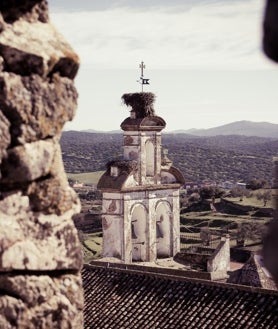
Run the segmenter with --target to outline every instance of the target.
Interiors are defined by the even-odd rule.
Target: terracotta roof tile
[[[163,277],[155,273],[147,273],[111,268],[98,267],[93,265],[86,265],[83,270],[83,281],[85,296],[85,310],[84,314],[85,324],[85,329],[100,329],[104,328],[111,329],[140,329],[203,328],[214,329],[233,328],[256,329],[254,328],[273,329],[278,328],[278,314],[277,310],[278,300],[278,293],[273,291],[229,284],[211,282],[202,280],[191,280],[187,278]]]

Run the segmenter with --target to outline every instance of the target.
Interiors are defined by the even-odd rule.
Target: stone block
[[[3,159],[2,166],[2,177],[1,182],[3,185],[7,184],[11,185],[13,184],[26,183],[48,175],[50,172],[55,156],[57,149],[57,144],[52,138],[47,140],[42,140],[32,143],[25,144],[20,146],[17,146],[7,151],[7,157]]]
[[[74,206],[79,207],[80,202],[76,194],[73,189],[69,187],[68,183],[64,184],[59,177],[51,178],[37,182],[32,183],[28,188],[27,193],[30,199],[31,208],[35,211],[40,211],[46,214],[55,214],[59,215],[63,214],[69,210]]]
[[[60,133],[65,123],[66,122],[73,119],[77,105],[77,93],[72,81],[67,78],[61,78],[58,74],[54,74],[51,80],[46,80],[37,75],[33,75],[29,77],[22,77],[13,73],[3,72],[0,76],[0,104],[3,112],[10,121],[12,138],[13,145],[28,143],[39,139],[43,139],[54,136]]]
[[[82,260],[81,247],[77,236],[77,232],[73,224],[72,216],[80,210],[79,205],[74,206],[61,216],[33,212],[30,208],[29,199],[27,196],[23,196],[21,192],[8,195],[0,201],[0,271],[22,270],[43,271],[66,270],[79,270],[82,265]]]
[[[0,54],[4,59],[4,70],[24,76],[28,75],[37,74],[44,77],[50,76],[57,71],[62,76],[72,79],[76,76],[79,66],[79,58],[64,38],[58,33],[53,25],[44,23],[39,21],[31,23],[25,20],[19,20],[11,24],[5,24],[0,37]]]
[[[0,318],[0,328],[11,329],[23,328],[34,329],[50,329],[48,328],[67,329],[80,328],[82,325],[82,309],[83,305],[82,286],[80,275],[71,274],[51,276],[43,274],[39,276],[31,275],[27,276],[19,275],[0,275],[0,291],[9,291],[8,295],[0,295],[0,307],[1,311]]]
[[[0,110],[0,166],[1,164],[3,156],[4,158],[7,154],[6,149],[7,149],[10,143],[10,135],[9,130],[10,126],[9,122]],[[1,177],[1,171],[0,173],[0,179]]]
[[[13,0],[11,5],[11,0],[1,0],[0,6],[0,10],[2,13],[3,17],[6,22],[11,23],[23,17],[26,21],[33,22],[37,21],[46,22],[48,21],[48,5],[46,0]]]

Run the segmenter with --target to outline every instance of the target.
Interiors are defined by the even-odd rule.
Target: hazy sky
[[[124,0],[49,0],[51,20],[71,44],[81,58],[81,67],[75,82],[79,92],[79,103],[77,115],[72,123],[67,124],[66,129],[75,129],[118,130],[121,122],[129,115],[128,109],[120,102],[123,93],[140,91],[141,86],[137,82],[140,76],[139,64],[142,60],[146,63],[145,77],[150,78],[150,86],[146,86],[145,91],[153,91],[157,97],[155,105],[156,114],[163,117],[167,123],[167,130],[213,127],[239,120],[264,121],[278,123],[278,66],[266,59],[261,50],[261,25],[265,2],[260,0]]]

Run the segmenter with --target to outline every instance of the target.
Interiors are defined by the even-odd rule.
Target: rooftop
[[[121,129],[125,131],[160,131],[165,128],[166,125],[165,120],[158,116],[146,116],[148,117],[140,118],[126,118],[121,124]]]
[[[274,291],[258,288],[194,279],[163,273],[149,272],[147,268],[143,271],[135,266],[123,268],[118,267],[111,268],[94,264],[84,265],[82,274],[85,298],[85,311],[84,315],[85,329],[98,328],[123,328],[143,329],[168,328],[237,328],[252,329],[257,328],[270,329],[277,328],[278,318],[277,306],[278,302],[278,293]]]

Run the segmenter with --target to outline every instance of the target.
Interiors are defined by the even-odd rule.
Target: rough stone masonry
[[[76,230],[72,221],[72,216],[81,210],[79,201],[75,193],[68,185],[62,162],[59,140],[64,123],[73,118],[77,103],[77,94],[73,81],[79,66],[79,59],[70,46],[51,24],[48,15],[48,6],[46,0],[1,0],[0,5],[0,191],[0,328],[9,329],[18,328],[23,329],[82,328],[82,316],[83,298],[80,271],[82,264],[82,256]]]

